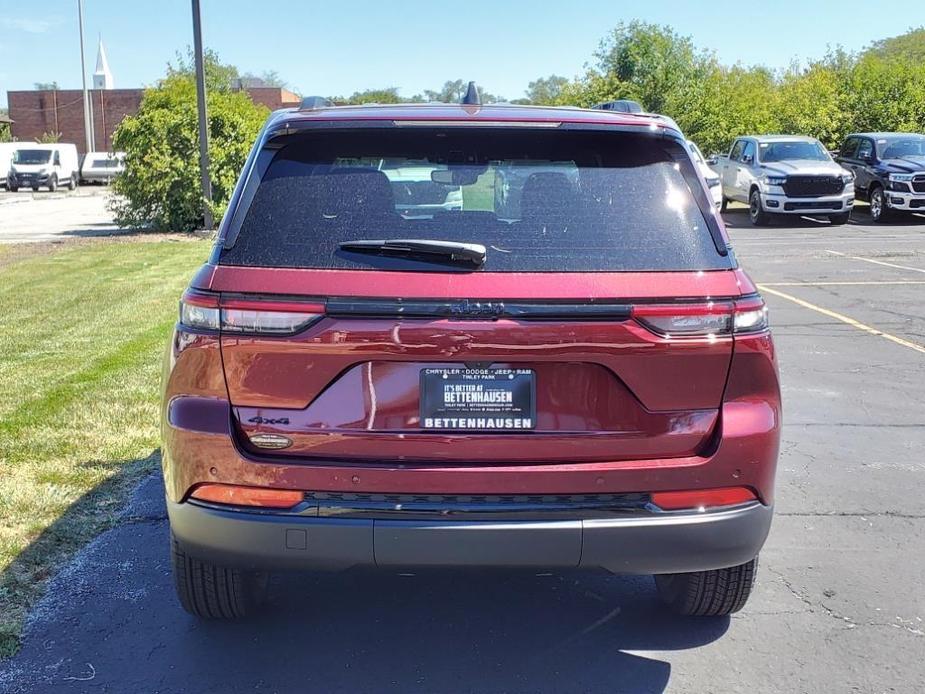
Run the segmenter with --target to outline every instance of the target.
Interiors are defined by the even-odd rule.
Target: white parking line
[[[862,261],[903,270],[925,273],[925,269],[901,265],[864,257],[850,255],[829,249],[825,252],[838,256],[854,260]]]
[[[842,322],[862,331],[885,339],[923,354],[925,354],[925,346],[916,343],[882,331],[862,323],[844,315],[816,305],[791,295],[771,288],[766,285],[758,284],[757,286],[760,291],[768,293],[790,301],[796,304]]]

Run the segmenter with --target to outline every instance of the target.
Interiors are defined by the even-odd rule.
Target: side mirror
[[[711,166],[713,166],[717,164],[718,163],[718,159],[716,155],[711,155],[706,159],[706,163]]]
[[[747,154],[742,156],[742,162],[746,164],[750,164],[752,163],[754,159],[753,155]]]

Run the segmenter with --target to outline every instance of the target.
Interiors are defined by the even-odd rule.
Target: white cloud
[[[0,19],[0,26],[25,32],[35,34],[39,34],[47,32],[50,28],[62,22],[61,17],[55,17],[47,19],[15,18],[4,17]]]

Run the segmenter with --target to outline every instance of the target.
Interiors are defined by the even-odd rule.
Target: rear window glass
[[[659,137],[630,133],[541,129],[410,128],[328,131],[292,137],[274,152],[262,155],[259,183],[244,196],[219,261],[223,264],[247,266],[430,271],[474,270],[437,256],[359,252],[342,249],[339,244],[360,240],[405,239],[480,244],[488,250],[481,271],[495,272],[692,270],[729,268],[732,259],[719,254],[691,188],[701,185],[693,166],[679,143]]]

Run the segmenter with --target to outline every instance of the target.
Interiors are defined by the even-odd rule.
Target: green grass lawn
[[[208,256],[209,242],[188,240],[148,240],[71,246],[43,256],[20,260],[0,268],[0,658],[15,652],[24,614],[40,595],[45,582],[74,551],[112,524],[134,484],[157,465],[158,432],[157,417],[160,361],[177,309],[177,300],[195,268]]]
[[[464,209],[470,211],[475,210],[494,211],[494,189],[495,173],[493,169],[489,169],[477,179],[473,185],[465,186],[462,188],[463,194],[463,203]]]

